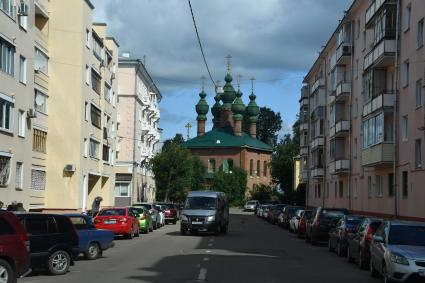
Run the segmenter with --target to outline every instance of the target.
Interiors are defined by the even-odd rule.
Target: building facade
[[[425,2],[418,0],[373,0],[363,1],[355,0],[346,12],[344,17],[304,79],[300,102],[301,135],[300,154],[301,168],[300,177],[307,186],[307,202],[309,206],[346,207],[356,213],[411,219],[425,219],[425,211],[422,204],[425,199],[425,192],[420,186],[425,180],[423,165],[423,146],[425,113],[423,96],[425,69],[424,32]]]
[[[160,149],[160,128],[158,127],[160,116],[159,104],[162,98],[161,94],[150,76],[141,60],[131,59],[129,53],[123,53],[119,60],[118,75],[118,143],[116,155],[116,165],[115,172],[116,176],[115,189],[115,205],[130,205],[135,202],[146,201],[151,202],[155,201],[156,189],[154,176],[149,164],[150,160]]]

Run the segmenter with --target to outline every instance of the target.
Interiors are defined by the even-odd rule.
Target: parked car
[[[192,233],[201,232],[212,232],[218,235],[222,233],[226,234],[228,230],[229,220],[229,207],[226,195],[222,192],[200,191],[193,191],[188,194],[185,203],[184,209],[182,212],[180,232],[183,236],[188,230]]]
[[[30,243],[27,234],[18,219],[13,213],[2,210],[0,210],[0,282],[16,282],[17,278],[25,276],[31,272],[30,265],[30,257],[29,253],[30,247]]]
[[[255,211],[259,203],[257,200],[250,200],[249,202],[248,200],[244,206],[244,211]]]
[[[263,216],[263,214],[266,204],[260,204],[257,210],[257,216],[262,218]]]
[[[261,217],[264,219],[268,219],[268,217],[269,211],[272,206],[271,204],[266,204],[268,205],[264,205],[262,209]]]
[[[160,226],[161,227],[165,225],[165,205],[154,204],[154,208],[158,211],[159,216],[159,220]]]
[[[329,230],[328,247],[329,251],[336,251],[338,256],[344,256],[347,252],[348,244],[348,240],[351,235],[355,232],[357,227],[364,217],[365,216],[349,215],[344,215],[340,218],[335,218],[330,224],[331,229]]]
[[[311,217],[307,219],[306,226],[305,240],[313,245],[320,241],[328,241],[329,233],[331,226],[328,224],[332,225],[332,221],[335,221],[335,218],[340,218],[344,215],[349,215],[348,210],[344,209],[332,208],[328,208],[318,207],[313,210]]]
[[[139,215],[138,220],[139,224],[139,228],[141,232],[148,234],[149,232],[153,232],[153,225],[152,218],[150,214],[146,208],[142,207],[129,207],[133,214],[138,215]]]
[[[299,221],[299,223],[297,231],[297,235],[300,239],[301,238],[305,236],[306,226],[307,219],[310,219],[313,211],[311,210],[304,210],[304,211]]]
[[[283,209],[282,215],[282,219],[281,226],[286,229],[289,229],[289,223],[291,218],[295,215],[296,211],[300,209],[304,209],[304,207],[300,206],[285,206]]]
[[[79,240],[77,232],[74,226],[71,222],[69,218],[63,215],[49,214],[41,214],[21,213],[23,214],[16,214],[28,235],[30,243],[31,269],[47,269],[53,275],[61,275],[67,273],[70,266],[74,264],[74,259],[79,255]]]
[[[90,217],[86,215],[78,214],[65,214],[70,219],[77,231],[79,239],[79,252],[85,255],[86,259],[92,260],[96,259],[102,255],[104,251],[114,246],[114,233],[109,230],[96,229]]]
[[[281,204],[275,204],[277,205],[272,205],[269,210],[268,217],[268,221],[273,224],[278,224],[279,222],[279,216],[282,212],[284,208],[287,205]]]
[[[178,212],[177,206],[175,204],[169,203],[163,203],[162,205],[166,206],[165,207],[165,220],[166,224],[169,223],[171,223],[176,224],[179,217]]]
[[[153,224],[153,229],[155,230],[160,227],[160,220],[159,213],[152,204],[148,203],[137,203],[132,205],[134,207],[143,207],[147,209],[151,215]]]
[[[370,254],[370,244],[372,240],[372,237],[376,230],[382,222],[382,219],[372,218],[364,218],[361,223],[357,227],[357,231],[349,237],[348,242],[347,257],[349,262],[357,262],[358,266],[362,269],[364,269],[369,266]]]
[[[384,282],[396,281],[397,282],[425,282],[425,223],[401,221],[384,221],[379,227],[374,235],[370,248],[371,257],[370,264],[370,272],[372,276],[380,275],[384,278]]]
[[[114,207],[108,208],[101,209],[97,215],[94,219],[94,224],[97,229],[105,229],[113,231],[115,235],[123,235],[130,239],[134,238],[135,236],[138,237],[140,233],[139,224],[137,219],[140,215],[135,215],[129,208],[125,207]]]
[[[290,220],[289,227],[289,231],[296,233],[297,233],[298,228],[299,224],[299,222],[301,218],[304,213],[304,209],[298,209],[295,213],[295,214]]]

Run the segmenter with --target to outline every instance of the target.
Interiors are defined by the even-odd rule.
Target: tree
[[[183,135],[179,133],[177,133],[174,138],[165,140],[163,144],[163,150],[165,150],[172,144],[176,145],[180,145],[185,142],[184,141]]]
[[[228,173],[221,171],[217,172],[214,176],[212,180],[210,189],[213,191],[220,191],[226,193],[230,204],[238,206],[244,202],[245,198],[245,193],[247,186],[247,174],[242,168],[234,167],[231,172],[232,173]]]
[[[188,150],[173,142],[170,142],[165,149],[151,160],[152,169],[155,175],[155,179],[157,190],[157,198],[166,201],[183,201],[188,191],[196,189],[202,189],[202,185],[204,182],[205,168],[197,156],[192,155]]]
[[[257,138],[265,143],[269,144],[269,145],[274,147],[277,143],[278,138],[278,134],[282,127],[282,119],[280,113],[276,113],[269,108],[265,107],[261,107],[260,110],[257,123]],[[242,128],[243,126],[243,131],[249,134],[250,123],[248,115],[244,115],[243,123]]]

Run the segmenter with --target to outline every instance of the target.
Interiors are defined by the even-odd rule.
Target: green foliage
[[[242,169],[235,167],[232,169],[232,173],[226,173],[222,171],[217,172],[214,176],[212,180],[210,189],[213,191],[220,191],[226,193],[227,196],[231,205],[237,206],[241,205],[244,201],[245,197],[245,193],[247,185],[247,173]]]
[[[300,184],[296,190],[290,190],[288,191],[283,195],[282,202],[285,203],[293,205],[300,205],[304,206],[305,205],[306,197],[306,185],[304,184]]]
[[[274,147],[277,143],[278,138],[278,134],[282,127],[282,119],[280,113],[276,113],[269,108],[265,107],[261,107],[260,110],[257,123],[257,138],[267,144]],[[249,130],[250,124],[248,115],[244,115],[244,118],[242,124],[243,131],[249,134]]]
[[[261,184],[259,185],[254,185],[253,191],[251,193],[250,199],[255,200],[257,200],[262,203],[271,202],[281,202],[282,196],[282,194],[279,194],[275,189],[268,185]]]
[[[176,145],[181,145],[184,141],[183,135],[179,133],[177,133],[174,138],[165,140],[163,146],[163,151],[167,150],[169,146],[173,144]]]
[[[155,175],[155,179],[157,190],[157,199],[162,199],[166,201],[183,201],[188,191],[204,188],[203,187],[205,172],[205,168],[199,158],[191,154],[188,150],[171,141],[161,153],[156,155],[151,161],[152,169]]]

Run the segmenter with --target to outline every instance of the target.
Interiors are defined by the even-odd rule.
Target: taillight
[[[22,241],[23,242],[25,247],[28,253],[29,251],[30,253],[30,242],[28,237],[27,234],[21,234],[20,237]]]
[[[371,226],[369,226],[364,238],[366,240],[364,241],[371,242],[372,240],[372,238],[373,230]]]
[[[101,223],[101,220],[97,218],[94,219],[94,224],[98,224]]]

